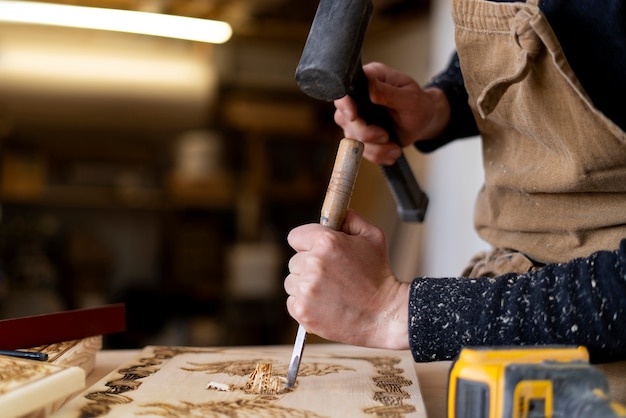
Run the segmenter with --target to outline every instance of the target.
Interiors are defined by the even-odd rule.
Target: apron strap
[[[483,119],[493,111],[502,97],[510,86],[523,80],[530,70],[530,64],[535,56],[541,51],[542,45],[541,40],[533,28],[533,23],[539,16],[531,14],[528,10],[521,8],[512,21],[511,28],[511,34],[519,48],[516,59],[515,71],[511,74],[496,79],[486,86],[482,91],[477,100],[477,109],[480,115]],[[530,3],[537,0],[529,0]]]

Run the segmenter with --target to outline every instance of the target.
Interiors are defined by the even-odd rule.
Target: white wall
[[[480,146],[478,138],[456,142],[425,156],[408,149],[405,153],[422,187],[429,196],[430,202],[424,224],[404,224],[397,221],[393,212],[393,202],[381,201],[391,198],[378,170],[371,173],[366,162],[362,165],[353,200],[357,209],[363,212],[386,232],[389,243],[391,264],[395,274],[402,280],[409,280],[418,275],[427,276],[457,276],[473,254],[489,247],[478,237],[473,228],[474,200],[483,180]],[[367,38],[363,58],[364,62],[375,60],[383,62],[411,76],[421,83],[425,83],[435,74],[445,68],[454,50],[454,31],[451,15],[451,0],[433,0],[431,15],[415,23],[399,25],[380,39]],[[368,182],[366,201],[371,202],[372,185],[377,187],[378,202],[372,207],[365,207],[360,196],[359,182]]]
[[[481,250],[489,247],[478,237],[473,228],[473,214],[475,197],[483,181],[482,160],[479,140],[475,138],[462,141],[457,141],[429,155],[428,160],[428,173],[425,186],[429,193],[430,205],[424,232],[424,253],[421,274],[427,276],[449,276],[458,275],[472,255]],[[451,0],[433,0],[433,12],[431,16],[432,45],[431,56],[432,68],[430,74],[434,74],[446,66],[454,49],[454,31],[451,15]]]

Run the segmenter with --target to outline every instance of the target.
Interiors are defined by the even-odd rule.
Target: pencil
[[[0,355],[10,356],[15,357],[34,360],[43,361],[48,361],[48,354],[41,352],[24,351],[16,350],[0,350]]]

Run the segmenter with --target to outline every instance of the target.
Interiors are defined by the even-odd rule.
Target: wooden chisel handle
[[[335,230],[339,230],[343,224],[351,198],[362,157],[364,147],[363,143],[352,139],[344,138],[340,142],[331,176],[322,208],[320,218],[320,224],[327,226]]]

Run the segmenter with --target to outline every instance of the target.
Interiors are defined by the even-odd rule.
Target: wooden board
[[[167,347],[148,346],[136,358],[120,367],[60,409],[53,418],[146,416],[151,417],[308,417],[426,417],[412,358],[408,351],[375,350],[335,344],[323,344],[306,346],[295,388],[271,394],[246,393],[245,386],[258,363],[271,363],[274,376],[286,377],[292,346],[217,348]],[[208,384],[228,387],[227,391],[206,388]]]
[[[83,369],[87,375],[94,369],[95,365],[96,354],[102,347],[102,336],[92,336],[86,338],[38,346],[29,348],[28,351],[41,352],[48,354],[48,362],[56,365],[68,367],[77,366]]]
[[[32,413],[36,416],[45,415],[47,411],[51,411],[56,404],[69,396],[85,387],[85,371],[79,367],[66,367],[54,365],[43,361],[28,360],[0,355],[0,414],[4,417],[22,417]]]

